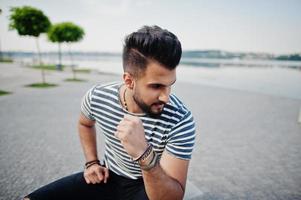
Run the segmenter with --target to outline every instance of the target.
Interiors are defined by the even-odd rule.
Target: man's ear
[[[134,78],[130,73],[126,72],[123,74],[123,79],[125,84],[127,88],[132,89],[134,88],[134,81],[135,83],[134,79],[135,80]]]

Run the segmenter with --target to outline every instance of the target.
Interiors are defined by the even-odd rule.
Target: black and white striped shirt
[[[119,139],[114,136],[117,127],[119,123],[123,118],[125,114],[131,114],[137,116],[142,120],[145,132],[145,136],[148,143],[152,145],[155,152],[161,156],[164,150],[165,150],[174,156],[181,159],[190,160],[195,140],[195,124],[191,113],[175,95],[171,94],[170,97],[170,102],[166,104],[161,114],[158,118],[153,118],[145,114],[136,114],[130,113],[123,108],[119,95],[119,89],[122,84],[120,83],[110,83],[103,85],[97,85],[91,88],[82,99],[81,112],[88,118],[96,121],[96,125],[102,130],[105,140],[105,147],[104,160],[107,167],[115,173],[122,176],[133,179],[141,178],[142,174],[139,165],[132,160],[123,147]]]

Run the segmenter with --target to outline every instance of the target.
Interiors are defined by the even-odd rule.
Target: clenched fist
[[[148,145],[146,141],[145,136],[144,128],[142,122],[138,117],[130,115],[125,115],[123,119],[122,119],[117,127],[117,131],[116,131],[115,135],[121,142],[124,148],[130,156],[134,159],[135,159],[142,155],[146,149]]]
[[[90,183],[94,184],[103,182],[106,183],[109,176],[109,170],[106,168],[102,166],[95,164],[89,167],[89,168],[84,170],[84,177],[87,184],[91,184]]]

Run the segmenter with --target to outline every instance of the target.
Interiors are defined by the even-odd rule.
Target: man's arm
[[[84,153],[87,162],[89,161],[98,159],[97,154],[96,134],[95,127],[95,121],[91,120],[86,117],[81,113],[79,118],[78,127],[80,140]]]
[[[78,127],[80,140],[84,153],[87,162],[95,160],[99,159],[98,158],[97,151],[96,134],[95,125],[95,121],[91,120],[86,117],[81,113],[79,118]],[[99,183],[103,181],[104,181],[105,184],[109,175],[108,169],[97,164],[95,164],[84,170],[84,177],[87,183],[93,183],[91,184]]]
[[[186,182],[189,161],[180,159],[175,157],[170,154],[165,150],[163,153],[159,164],[158,164],[153,168],[148,171],[142,170],[145,187],[149,199],[170,199],[174,200],[183,198]],[[145,139],[144,129],[141,120],[137,117],[126,115],[120,123],[117,128],[115,135],[118,139],[119,138],[123,146],[129,155],[133,158],[137,158],[142,155],[145,150],[148,146]]]
[[[142,170],[143,178],[145,186],[146,191],[149,199],[170,199],[174,200],[179,199],[183,199],[185,188],[187,176],[189,161],[187,160],[178,159],[166,151],[164,151],[161,158],[160,163],[155,166],[155,167],[148,171]]]

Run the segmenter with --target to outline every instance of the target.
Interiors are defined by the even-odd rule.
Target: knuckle
[[[134,121],[130,121],[128,122],[130,126],[136,125],[135,124],[135,122]]]
[[[121,140],[123,140],[125,138],[125,134],[123,134],[119,132],[118,134],[118,138]]]
[[[127,136],[126,135],[122,135],[118,138],[120,139],[122,144],[124,145],[125,142],[127,142]]]
[[[117,130],[114,135],[115,137],[119,138],[119,132]]]
[[[91,176],[87,175],[89,176],[86,176],[86,180],[87,178],[90,182],[91,180]]]
[[[121,121],[116,128],[118,130],[120,130],[122,123],[122,121]]]

